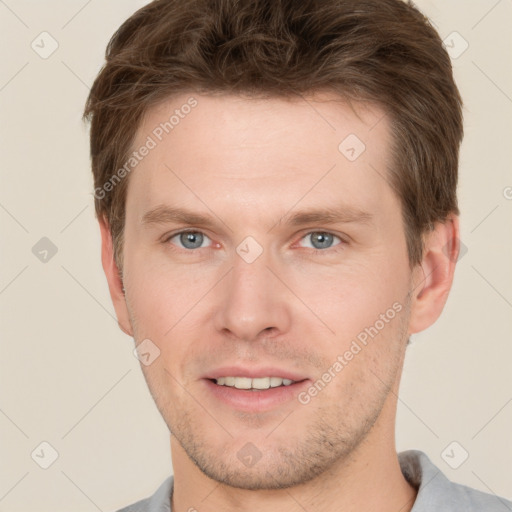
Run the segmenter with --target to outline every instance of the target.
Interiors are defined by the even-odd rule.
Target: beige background
[[[0,276],[1,332],[0,385],[0,511],[109,511],[150,494],[171,471],[168,432],[152,401],[133,353],[133,341],[118,329],[100,262],[100,239],[94,215],[86,129],[81,122],[81,113],[88,89],[103,62],[105,44],[122,21],[145,2],[132,0],[46,1],[0,0],[2,66],[0,74],[1,154],[0,222],[2,233]],[[423,449],[450,479],[512,499],[512,386],[511,382],[512,262],[512,143],[511,0],[417,1],[452,48],[455,72],[465,103],[466,134],[461,157],[460,199],[462,212],[462,243],[469,249],[459,262],[454,287],[444,315],[434,327],[414,338],[406,361],[398,409],[397,449]],[[31,250],[42,237],[50,238],[58,252],[44,264]],[[457,469],[451,469],[441,454],[452,441],[458,441],[450,461],[459,460],[465,449],[470,457]],[[44,59],[30,46],[33,40],[39,52],[50,51],[53,43],[45,31],[59,44],[56,52]],[[60,454],[47,470],[38,465],[51,462],[52,449],[39,444],[45,440]]]

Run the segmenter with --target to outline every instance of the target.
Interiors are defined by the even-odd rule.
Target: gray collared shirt
[[[411,512],[512,512],[512,502],[492,494],[481,492],[463,485],[451,482],[430,460],[425,453],[415,450],[410,450],[398,454],[400,465],[405,478],[419,491]],[[166,479],[152,496],[122,509],[117,512],[171,512],[171,497],[173,489],[173,475]]]

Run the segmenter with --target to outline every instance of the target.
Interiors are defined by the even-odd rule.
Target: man
[[[456,190],[459,146],[462,138],[462,103],[452,76],[450,61],[436,32],[415,8],[398,0],[273,0],[160,0],[145,6],[124,23],[109,43],[106,64],[93,85],[85,113],[91,120],[91,149],[96,210],[102,235],[102,261],[121,330],[134,338],[149,389],[170,431],[174,474],[151,497],[123,510],[224,511],[274,510],[345,511],[377,510],[390,511],[512,510],[512,502],[449,482],[422,452],[395,453],[394,428],[400,377],[409,337],[433,324],[442,312],[451,286],[459,248],[459,229]]]

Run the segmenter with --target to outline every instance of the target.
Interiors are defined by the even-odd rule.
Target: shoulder
[[[170,512],[171,510],[170,506],[173,487],[173,476],[170,476],[163,482],[153,495],[123,508],[118,510],[117,512]]]
[[[488,512],[512,512],[512,502],[493,494],[483,492],[451,481],[433,464],[425,453],[415,450],[411,450],[398,454],[400,465],[405,478],[418,489],[418,494],[411,512],[463,512],[480,512],[484,510]]]

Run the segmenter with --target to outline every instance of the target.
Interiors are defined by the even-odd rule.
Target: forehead
[[[377,106],[359,103],[348,104],[336,96],[327,94],[291,99],[258,99],[227,95],[223,96],[200,95],[190,93],[168,99],[149,110],[137,132],[133,148],[135,152],[144,145],[152,147],[131,173],[127,199],[127,213],[132,209],[140,220],[145,211],[160,204],[194,205],[206,210],[210,204],[222,203],[222,207],[256,212],[269,212],[269,207],[290,209],[299,199],[302,206],[322,199],[333,204],[340,201],[376,205],[392,193],[386,179],[390,162],[389,120]]]

